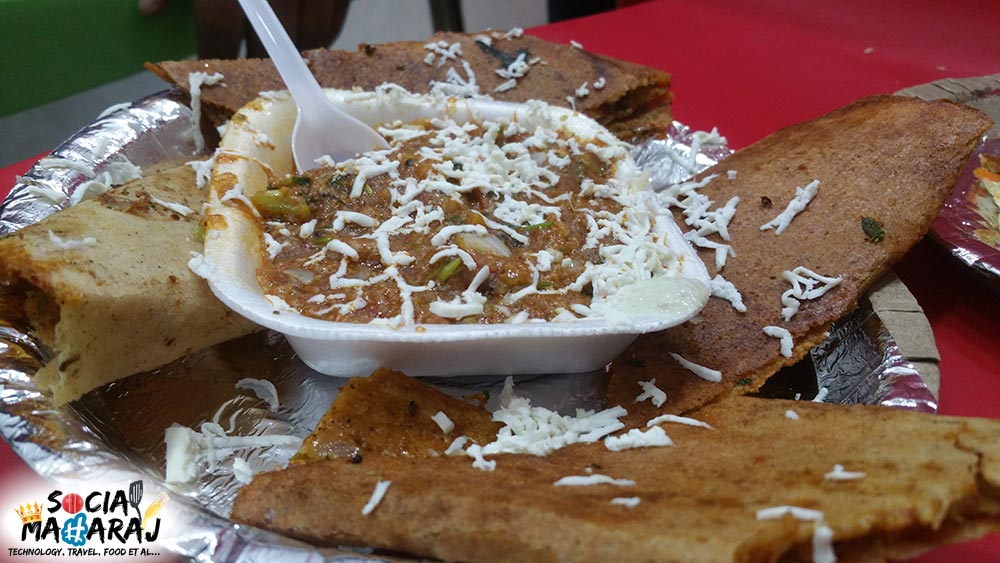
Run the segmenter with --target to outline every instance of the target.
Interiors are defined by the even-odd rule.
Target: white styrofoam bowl
[[[255,275],[263,260],[262,231],[246,205],[236,198],[223,203],[220,199],[238,184],[247,196],[265,188],[269,177],[294,172],[289,139],[297,110],[286,93],[274,93],[250,102],[231,120],[216,158],[211,183],[212,197],[207,211],[205,257],[199,268],[217,297],[238,313],[255,322],[285,335],[303,361],[318,372],[341,376],[364,376],[381,367],[395,368],[414,376],[584,372],[602,368],[625,348],[638,334],[659,330],[687,321],[699,312],[709,298],[707,271],[666,210],[656,216],[657,224],[666,229],[669,243],[681,256],[681,277],[655,277],[619,304],[608,318],[587,318],[574,321],[513,324],[424,324],[397,328],[320,320],[277,308],[266,299]],[[346,112],[369,124],[447,115],[459,122],[509,118],[526,109],[522,105],[485,101],[424,96],[327,90],[328,97]],[[562,108],[549,107],[570,131],[592,137],[602,126],[585,116]],[[618,168],[621,174],[636,174],[635,164],[629,159]]]

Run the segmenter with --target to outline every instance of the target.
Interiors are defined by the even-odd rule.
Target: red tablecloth
[[[700,130],[717,126],[735,148],[742,147],[783,126],[817,116],[864,96],[884,93],[946,77],[962,77],[1000,73],[1000,43],[997,39],[1000,3],[993,0],[965,0],[957,3],[932,0],[665,0],[646,3],[594,17],[535,28],[530,33],[558,42],[578,41],[589,50],[667,70],[674,75],[675,118]],[[930,242],[921,243],[896,269],[923,306],[932,325],[942,358],[941,413],[1000,418],[1000,358],[997,354],[996,335],[1000,333],[999,285],[976,277]],[[977,542],[942,548],[920,558],[921,563],[1000,561],[1000,534]],[[31,473],[4,444],[0,444],[1,483]],[[30,160],[0,170],[0,197],[31,164]]]

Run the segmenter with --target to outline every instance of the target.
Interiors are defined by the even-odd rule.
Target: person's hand
[[[195,0],[194,4],[197,35],[198,58],[234,58],[238,56],[241,43],[247,41],[247,57],[267,57],[266,52],[251,28],[236,0]],[[268,0],[293,41],[300,50],[328,47],[335,39],[343,26],[350,0]],[[138,0],[138,8],[144,15],[154,15],[166,9],[174,0]]]

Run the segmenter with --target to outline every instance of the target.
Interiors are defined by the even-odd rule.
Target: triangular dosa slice
[[[862,293],[926,233],[977,141],[992,121],[976,109],[944,101],[928,102],[910,98],[884,96],[865,99],[813,120],[785,128],[739,151],[696,178],[716,177],[699,191],[713,201],[714,210],[738,195],[735,214],[728,227],[729,241],[710,235],[710,241],[731,245],[733,252],[720,273],[714,269],[715,250],[704,249],[699,252],[712,274],[720,274],[740,291],[747,312],[739,313],[729,301],[713,297],[700,315],[700,321],[642,336],[612,365],[608,396],[613,404],[631,404],[641,391],[638,382],[652,380],[668,394],[666,406],[672,412],[685,412],[730,394],[754,391],[783,366],[794,364],[824,339],[829,325],[855,308]],[[788,322],[782,316],[782,294],[793,287],[782,274],[801,266],[826,276],[843,278],[840,284],[818,299],[802,300],[800,310]],[[781,234],[760,228],[782,212],[797,191],[818,179],[816,195]],[[669,354],[678,353],[684,360],[722,372],[719,384],[698,378]],[[779,340],[762,332],[769,325],[789,330],[794,344],[790,357],[781,356]],[[863,218],[873,219],[881,228],[884,236],[877,241],[862,227]],[[649,402],[632,405],[635,423],[653,411]],[[683,229],[684,215],[674,214]]]
[[[35,331],[55,356],[33,377],[37,386],[52,394],[55,406],[77,399],[91,389],[135,373],[154,368],[194,351],[257,330],[256,326],[229,310],[213,296],[206,282],[188,268],[191,252],[202,250],[198,232],[207,191],[196,186],[194,170],[189,166],[180,166],[124,184],[102,195],[59,212],[0,241],[0,291],[16,296]]]

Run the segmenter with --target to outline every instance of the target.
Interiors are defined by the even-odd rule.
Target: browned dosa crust
[[[237,497],[232,516],[237,521],[273,530],[318,545],[361,544],[449,560],[490,561],[777,561],[810,560],[813,524],[794,520],[762,521],[755,518],[758,509],[789,504],[822,511],[841,561],[880,561],[887,556],[911,555],[938,543],[974,537],[1000,528],[998,471],[1000,467],[1000,422],[939,417],[876,407],[856,407],[736,397],[694,413],[695,417],[714,426],[714,430],[678,425],[665,426],[675,446],[610,452],[600,443],[568,447],[546,457],[499,455],[495,472],[475,470],[469,458],[379,455],[365,451],[360,463],[338,460],[297,465],[283,471],[259,475]],[[586,475],[588,470],[618,479],[634,479],[635,486],[554,487],[553,482],[567,475]],[[387,495],[369,517],[360,513],[379,480],[391,481]],[[866,475],[858,480],[834,481],[823,478],[837,464]],[[615,497],[639,497],[640,504],[632,509],[610,504]],[[791,408],[801,417],[796,421],[785,416]]]
[[[702,321],[640,337],[613,365],[609,386],[609,403],[628,405],[632,422],[638,424],[653,416],[651,403],[633,403],[640,390],[638,382],[653,379],[668,394],[666,409],[672,412],[685,412],[730,394],[755,390],[783,366],[794,364],[823,339],[829,325],[856,307],[860,295],[926,233],[974,145],[992,122],[980,111],[948,102],[928,102],[910,98],[883,96],[862,100],[825,116],[778,131],[700,175],[719,175],[700,191],[721,206],[734,195],[741,197],[729,229],[734,255],[720,273],[740,290],[748,311],[739,314],[726,300],[713,298],[700,315]],[[844,277],[841,284],[818,300],[805,301],[789,323],[782,320],[780,295],[791,286],[781,274],[801,265],[823,275]],[[759,228],[783,211],[798,187],[804,187],[815,179],[820,181],[817,195],[781,236]],[[723,372],[722,383],[706,382],[680,366],[667,352],[676,352],[689,361]],[[791,332],[796,346],[791,358],[779,355],[779,341],[762,333],[764,326],[782,326]],[[862,217],[873,217],[884,227],[885,237],[881,242],[869,242],[861,226]],[[714,253],[700,252],[713,275]],[[736,171],[736,179],[727,179],[729,170]]]
[[[576,108],[603,123],[622,138],[629,139],[665,132],[670,126],[670,75],[662,71],[528,36],[492,40],[492,51],[478,46],[475,39],[479,34],[437,33],[430,41],[462,44],[462,59],[468,62],[474,73],[481,92],[501,101],[519,102],[531,99],[541,99],[553,104],[569,106],[568,97],[573,98]],[[304,54],[320,83],[326,87],[346,89],[357,87],[370,90],[386,82],[394,82],[415,93],[428,93],[430,81],[445,81],[448,69],[454,69],[464,79],[468,75],[459,62],[451,61],[441,66],[423,62],[430,51],[425,48],[427,42],[406,41],[373,46],[362,46],[356,51],[311,50]],[[224,74],[224,84],[203,87],[201,98],[206,115],[216,124],[223,122],[262,91],[286,89],[269,59],[172,61],[147,64],[147,68],[165,80],[188,91],[188,74],[199,71]],[[493,90],[507,79],[494,72],[502,66],[497,51],[514,56],[522,49],[541,59],[519,80],[516,88],[503,92]],[[589,94],[578,98],[575,91],[585,83],[589,83]],[[592,85],[603,77],[607,84],[599,90]]]

